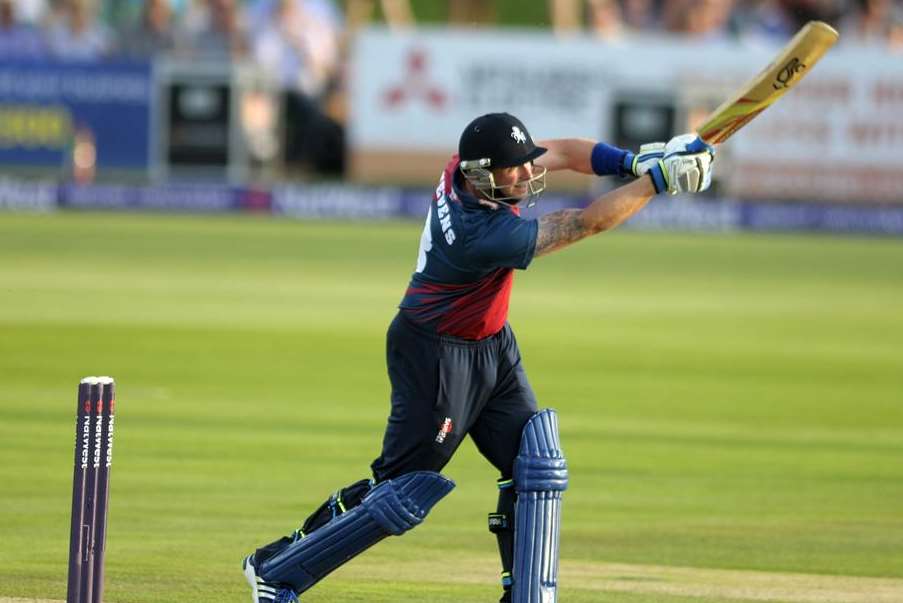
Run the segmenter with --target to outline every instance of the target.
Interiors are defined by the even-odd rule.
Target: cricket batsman
[[[710,186],[714,151],[694,134],[681,135],[668,142],[643,145],[638,153],[584,139],[555,139],[535,144],[523,122],[505,112],[476,117],[462,133],[457,154],[446,164],[429,205],[414,272],[387,334],[386,356],[391,389],[391,407],[380,456],[371,464],[372,476],[338,490],[292,534],[258,549],[242,561],[254,603],[289,603],[345,562],[387,536],[401,534],[421,523],[431,508],[455,486],[440,473],[467,434],[499,473],[497,509],[488,515],[489,530],[496,535],[501,559],[502,603],[552,603],[556,601],[561,500],[568,483],[567,463],[559,440],[557,416],[553,409],[540,410],[524,369],[515,336],[506,319],[515,269],[526,269],[535,258],[547,255],[589,236],[614,228],[642,209],[656,193],[700,193]],[[546,173],[560,170],[633,179],[596,199],[584,209],[562,209],[532,220],[520,217],[520,206],[531,204],[545,188]]]

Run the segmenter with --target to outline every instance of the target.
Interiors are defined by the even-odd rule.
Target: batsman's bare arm
[[[591,154],[596,141],[579,138],[572,138],[568,139],[553,139],[540,141],[536,144],[549,150],[536,160],[536,164],[545,167],[548,171],[569,170],[592,175]]]
[[[534,256],[541,256],[563,248],[591,235],[615,228],[643,208],[655,194],[654,187],[650,178],[644,177],[601,196],[584,209],[565,209],[549,213],[539,218],[537,239]]]
[[[540,217],[534,256],[542,256],[558,250],[589,236],[614,228],[628,219],[644,207],[656,193],[650,178],[643,177],[601,196],[584,209],[566,209],[553,212]],[[544,141],[538,143],[550,150],[535,162],[551,171],[566,169],[588,174],[593,174],[590,157],[595,142],[587,139],[560,139]]]

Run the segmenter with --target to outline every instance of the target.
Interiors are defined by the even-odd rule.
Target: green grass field
[[[623,232],[604,235],[537,262],[517,279],[510,313],[531,379],[543,405],[557,407],[571,475],[564,509],[560,599],[566,603],[609,601],[628,603],[712,601],[901,602],[903,593],[903,241],[805,236],[727,236]],[[0,214],[0,598],[65,599],[76,387],[81,376],[106,373],[116,377],[119,395],[107,560],[107,600],[114,603],[216,602],[249,600],[238,562],[256,545],[290,531],[333,489],[364,476],[379,447],[389,401],[383,358],[384,334],[415,262],[420,223],[307,223],[259,218],[60,213],[51,215]],[[417,531],[382,543],[333,575],[303,598],[310,602],[490,602],[498,599],[495,539],[487,532],[485,515],[495,505],[494,473],[467,441],[445,472],[459,484]]]

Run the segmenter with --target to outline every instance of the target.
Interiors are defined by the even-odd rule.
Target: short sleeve
[[[526,220],[509,211],[498,209],[486,223],[475,241],[471,250],[471,259],[484,269],[505,268],[525,269],[532,261],[538,232],[538,223],[536,219]]]

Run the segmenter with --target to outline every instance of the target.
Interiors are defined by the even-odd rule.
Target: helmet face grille
[[[487,168],[490,163],[488,159],[483,160],[462,162],[460,169],[466,180],[472,184],[487,201],[499,202],[509,205],[515,205],[522,201],[527,200],[527,207],[532,207],[546,187],[546,180],[547,168],[540,166],[536,166],[539,171],[526,180],[521,180],[501,187],[496,185],[492,172]],[[506,195],[502,192],[503,188],[517,187],[526,185],[527,190],[524,195]],[[486,167],[476,167],[472,164]]]

